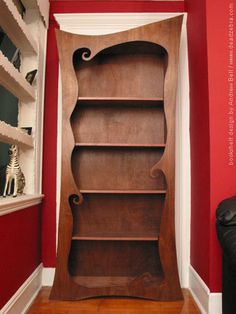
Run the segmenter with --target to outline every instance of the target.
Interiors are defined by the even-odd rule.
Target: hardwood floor
[[[172,302],[160,302],[137,299],[125,298],[97,298],[80,301],[53,301],[49,299],[50,288],[45,287],[41,290],[33,304],[27,313],[30,314],[39,314],[43,313],[48,314],[91,314],[95,313],[108,314],[201,314],[187,289],[183,289],[184,301]]]

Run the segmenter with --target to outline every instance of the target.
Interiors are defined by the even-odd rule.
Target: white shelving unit
[[[0,20],[1,26],[11,39],[15,46],[21,50],[21,52],[33,53],[37,53],[38,47],[36,39],[32,36],[30,31],[28,27],[17,10],[12,0],[0,0]]]
[[[1,51],[0,52],[0,84],[2,85],[18,98],[20,100],[23,102],[35,101],[35,90],[26,80],[21,73],[17,71],[17,70],[13,65],[13,64],[9,62],[7,58],[3,55]]]
[[[0,141],[9,144],[17,144],[20,149],[20,165],[27,181],[24,191],[25,195],[19,196],[13,199],[11,196],[5,198],[0,197],[0,216],[13,211],[18,210],[40,203],[43,197],[41,189],[42,155],[42,147],[44,91],[45,68],[46,58],[46,49],[47,31],[49,11],[49,0],[21,0],[26,10],[22,18],[12,0],[0,0],[0,26],[19,50],[21,54],[21,67],[19,72],[5,56],[0,51],[0,84],[18,98],[19,102],[18,128],[13,127],[3,121],[0,121]],[[26,74],[37,68],[37,74],[32,85],[27,82],[25,78]],[[22,127],[32,127],[32,133],[30,136],[20,129]]]

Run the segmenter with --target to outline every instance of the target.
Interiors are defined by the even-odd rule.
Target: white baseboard
[[[209,289],[205,283],[191,265],[190,264],[189,273],[189,288],[193,297],[199,308],[202,314],[222,314],[222,294],[220,293],[210,293]]]
[[[34,300],[42,286],[42,270],[43,268],[41,263],[22,285],[0,311],[0,314],[13,314],[20,313],[22,314],[26,312]]]
[[[54,277],[55,273],[55,268],[50,268],[44,267],[42,273],[42,286],[52,286],[53,284]]]

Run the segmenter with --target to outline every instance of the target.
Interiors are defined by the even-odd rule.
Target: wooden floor
[[[30,314],[39,314],[43,313],[48,314],[91,314],[95,313],[106,314],[199,314],[200,312],[187,289],[183,289],[184,301],[172,302],[157,302],[137,299],[125,298],[97,298],[80,301],[50,301],[49,298],[50,288],[43,288],[40,292],[35,301],[27,313]]]

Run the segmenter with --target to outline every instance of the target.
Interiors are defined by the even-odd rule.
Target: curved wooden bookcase
[[[182,21],[182,16],[177,17],[115,34],[96,36],[78,35],[57,31],[57,38],[62,78],[63,100],[62,164],[61,200],[60,207],[58,252],[55,278],[50,298],[55,299],[73,300],[99,296],[129,296],[157,300],[178,300],[183,298],[179,282],[176,257],[174,220],[175,162],[175,106],[179,44]]]

